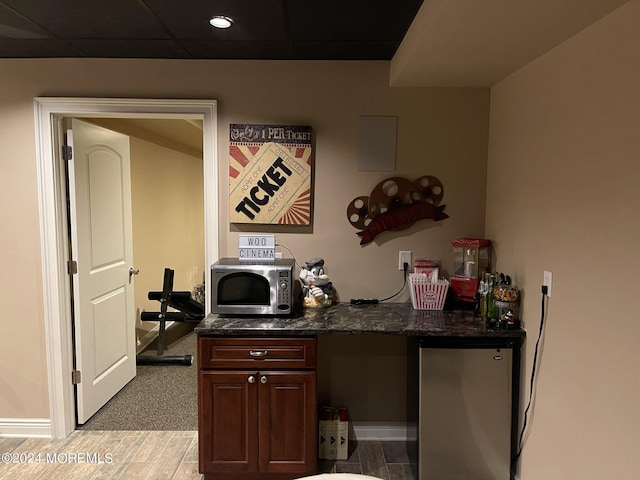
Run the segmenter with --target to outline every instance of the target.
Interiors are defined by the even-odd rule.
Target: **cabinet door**
[[[200,375],[199,416],[199,459],[200,473],[245,472],[254,472],[258,470],[258,375],[256,371],[201,371]]]
[[[312,371],[260,371],[259,376],[260,385],[259,407],[259,463],[261,472],[316,473],[316,445],[317,437],[316,414],[317,405],[316,394],[316,373]]]

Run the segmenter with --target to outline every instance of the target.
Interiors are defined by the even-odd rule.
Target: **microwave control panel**
[[[290,310],[291,291],[290,284],[291,280],[289,271],[280,271],[279,274],[277,290],[277,297],[278,309],[285,310]]]

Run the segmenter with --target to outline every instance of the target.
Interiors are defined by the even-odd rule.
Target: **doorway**
[[[159,311],[159,302],[148,299],[148,292],[162,290],[163,270],[166,266],[175,270],[174,289],[190,291],[204,280],[204,225],[202,120],[184,119],[81,118],[85,122],[128,136],[130,141],[131,188],[133,252],[133,263],[137,271],[134,284],[136,313],[136,333],[138,353],[152,342],[158,329],[158,322],[140,322],[141,311]]]
[[[64,438],[75,429],[75,411],[73,385],[71,379],[73,367],[73,345],[72,341],[70,295],[66,274],[68,251],[68,239],[66,230],[65,183],[61,162],[56,153],[62,147],[61,124],[64,117],[149,119],[188,119],[202,121],[204,185],[204,234],[205,266],[212,263],[218,258],[218,205],[217,190],[218,180],[216,102],[211,100],[157,100],[58,98],[35,98],[36,137],[42,256],[45,328],[47,355],[51,420],[50,430],[52,438]],[[206,296],[210,287],[205,281]]]
[[[195,399],[192,376],[168,367],[136,367],[136,356],[158,336],[159,321],[141,321],[141,312],[159,312],[160,302],[148,298],[148,292],[161,290],[165,266],[175,270],[174,290],[191,291],[204,282],[204,219],[202,143],[202,121],[180,119],[133,119],[73,118],[66,121],[67,141],[72,147],[71,159],[68,163],[70,174],[70,212],[79,212],[70,215],[71,255],[77,262],[77,273],[71,277],[73,292],[75,369],[81,373],[81,381],[75,386],[78,429],[176,429],[169,426],[187,424],[173,415],[174,409],[162,408],[157,421],[151,421],[145,405],[174,404],[173,398],[181,397],[190,406],[189,391]],[[115,183],[109,184],[110,175],[104,174],[112,152],[117,152],[121,143],[123,152],[112,161],[117,168],[128,159],[126,182],[121,181],[122,173],[113,175]],[[93,285],[104,275],[116,282],[121,288],[93,289],[90,299],[84,286]],[[129,297],[116,312],[103,306],[120,297]],[[124,220],[114,223],[125,205],[130,221],[127,235]],[[129,269],[130,274],[112,275],[110,269]],[[126,238],[130,238],[129,248],[115,248]],[[175,330],[186,331],[175,324],[166,338],[173,338]],[[126,189],[128,201],[121,200],[123,185],[131,185]],[[154,387],[154,379],[167,387],[161,390]],[[96,234],[80,235],[84,230],[95,230]],[[104,319],[97,315],[100,311],[109,312]],[[112,255],[99,254],[103,249]],[[189,352],[195,353],[189,341]]]

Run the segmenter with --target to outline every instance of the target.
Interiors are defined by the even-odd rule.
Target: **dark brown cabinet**
[[[317,407],[316,392],[316,338],[257,338],[203,337],[199,339],[198,361],[199,371],[199,466],[206,479],[291,479],[316,472]]]

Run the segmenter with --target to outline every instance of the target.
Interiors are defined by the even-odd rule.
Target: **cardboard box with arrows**
[[[349,416],[347,408],[325,407],[321,407],[319,418],[319,439],[318,443],[319,447],[319,458],[329,460],[346,460],[348,457],[348,432]]]

